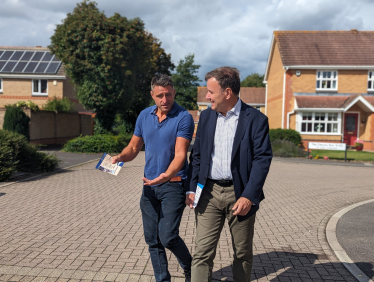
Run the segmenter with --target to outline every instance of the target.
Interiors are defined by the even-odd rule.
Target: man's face
[[[175,93],[175,89],[174,89],[170,86],[162,87],[164,86],[155,86],[153,90],[152,92],[151,90],[151,95],[158,109],[162,112],[169,112],[174,102]]]
[[[207,89],[208,91],[206,95],[206,100],[210,100],[212,109],[218,112],[224,112],[226,108],[227,96],[225,91],[223,91],[218,82],[215,78],[210,78],[207,82]]]

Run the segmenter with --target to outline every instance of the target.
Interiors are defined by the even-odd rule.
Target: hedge
[[[37,151],[39,150],[39,146],[32,144],[27,141],[26,137],[21,134],[5,130],[0,130],[0,181],[4,181],[10,179],[12,173],[19,171],[22,172],[46,172],[53,171],[57,166],[59,162],[56,156]]]
[[[302,140],[300,135],[297,131],[290,129],[284,129],[278,128],[276,129],[270,129],[269,132],[270,141],[273,142],[276,140],[286,140],[291,142],[297,146],[301,144]]]
[[[23,135],[29,140],[29,124],[30,118],[26,115],[22,109],[22,108],[18,107],[15,105],[7,105],[6,107],[6,111],[4,117],[3,129],[9,131],[16,132]]]
[[[81,136],[71,140],[67,142],[64,146],[63,151],[69,152],[92,153],[104,153],[102,152],[111,153],[118,153],[122,151],[127,145],[131,139],[131,135],[118,135],[103,134],[99,135],[93,135]]]

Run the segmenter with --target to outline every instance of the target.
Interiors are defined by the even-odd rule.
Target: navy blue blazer
[[[259,111],[249,106],[242,102],[236,133],[234,138],[231,161],[231,169],[236,199],[243,197],[247,198],[255,204],[246,216],[238,216],[239,221],[243,220],[254,214],[259,208],[260,202],[264,199],[263,186],[268,173],[272,157],[272,151],[269,136],[269,129],[267,117]],[[187,191],[195,192],[197,183],[205,185],[207,180],[213,147],[217,118],[219,113],[209,108],[201,112],[194,144],[190,156],[190,160],[187,185]]]

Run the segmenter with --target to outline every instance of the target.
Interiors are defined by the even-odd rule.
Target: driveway
[[[113,176],[94,169],[95,162],[63,170],[58,173],[43,176],[0,188],[0,281],[154,281],[152,277],[153,272],[143,234],[141,217],[139,208],[144,162],[144,151],[134,161],[125,164],[118,176]],[[353,204],[374,198],[373,179],[373,167],[321,165],[288,162],[275,158],[264,188],[266,198],[262,203],[256,219],[254,245],[254,262],[251,281],[357,281],[337,258],[327,242],[325,234],[327,221],[338,211]],[[232,281],[230,262],[233,255],[229,229],[225,226],[220,239],[212,275],[216,280]],[[194,213],[186,208],[180,228],[180,233],[193,254],[194,233]],[[174,256],[169,253],[169,266],[174,282],[183,281],[182,272]]]

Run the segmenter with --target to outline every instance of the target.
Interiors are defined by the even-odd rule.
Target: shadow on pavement
[[[0,197],[6,195],[6,193],[0,193]]]
[[[319,263],[318,260],[325,260],[327,259],[325,255],[318,255],[311,253],[272,252],[256,255],[253,256],[253,264],[251,277],[251,281],[261,279],[271,275],[272,279],[269,281],[290,281],[290,279],[294,278],[298,280],[322,279],[321,281],[332,279],[331,277],[338,278],[336,274],[338,271],[340,278],[345,276],[339,272],[343,269],[348,273],[348,270],[344,267],[342,263]],[[229,265],[213,273],[213,279],[221,281],[221,279],[227,279],[223,281],[233,281],[232,274],[232,267]],[[374,277],[373,265],[371,263],[361,262],[355,264],[370,278]],[[285,271],[277,275],[276,274],[284,269]]]

